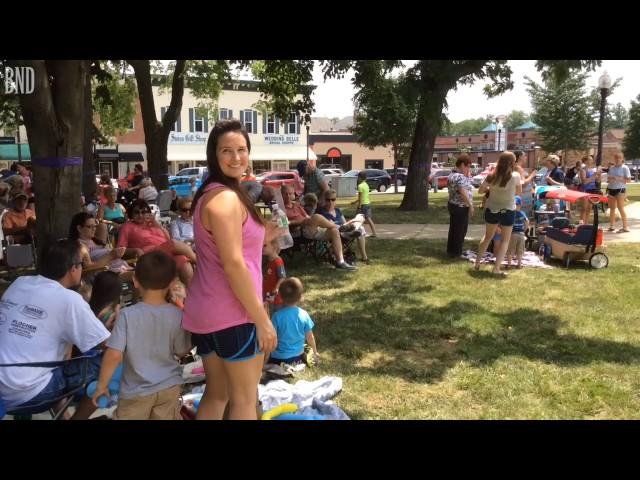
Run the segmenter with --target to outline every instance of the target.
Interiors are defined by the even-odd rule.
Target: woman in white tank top
[[[502,242],[499,249],[496,253],[496,263],[492,273],[495,275],[506,276],[506,273],[501,271],[502,261],[508,247],[515,218],[515,195],[520,195],[522,191],[521,176],[514,171],[515,155],[511,152],[505,152],[500,155],[495,171],[487,177],[479,189],[479,193],[489,192],[484,213],[486,231],[479,245],[479,249],[475,264],[475,270],[479,270],[481,260],[491,240],[494,236],[497,226],[501,226]]]

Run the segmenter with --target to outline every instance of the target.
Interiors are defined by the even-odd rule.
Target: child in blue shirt
[[[273,315],[271,319],[277,334],[278,342],[276,350],[271,355],[267,363],[276,364],[293,364],[304,363],[304,348],[305,340],[310,346],[317,361],[319,357],[313,332],[314,322],[306,311],[296,305],[301,301],[303,290],[302,282],[296,277],[289,277],[280,284],[279,290],[284,306]]]
[[[516,206],[515,218],[512,233],[507,251],[507,268],[511,267],[512,256],[515,254],[517,259],[517,268],[522,268],[522,257],[525,249],[526,231],[529,227],[529,221],[527,216],[522,210],[522,200],[520,196],[515,196]]]

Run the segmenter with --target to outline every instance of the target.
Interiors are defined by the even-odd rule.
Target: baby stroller
[[[546,229],[544,237],[544,255],[545,259],[552,257],[561,259],[567,269],[572,261],[581,260],[587,260],[591,268],[600,269],[608,266],[609,260],[605,252],[605,246],[603,242],[603,231],[598,226],[598,204],[608,201],[607,197],[594,194],[564,189],[549,192],[546,198],[561,199],[571,203],[582,201],[586,198],[590,201],[595,219],[593,225],[579,225],[575,230],[571,228],[556,228],[552,226]]]

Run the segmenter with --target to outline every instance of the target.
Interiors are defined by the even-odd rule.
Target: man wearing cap
[[[26,193],[22,191],[18,191],[13,193],[11,197],[13,206],[3,217],[2,222],[2,227],[5,235],[13,235],[15,243],[31,243],[32,236],[35,232],[35,228],[36,216],[34,211],[26,208],[28,201]]]
[[[329,190],[329,187],[324,175],[316,166],[309,164],[306,160],[302,160],[297,165],[297,169],[301,178],[304,179],[304,193],[314,193],[318,199],[324,198],[323,192]]]

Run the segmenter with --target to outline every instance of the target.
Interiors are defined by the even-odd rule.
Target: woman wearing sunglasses
[[[124,281],[130,280],[132,269],[126,262],[121,259],[125,252],[125,248],[108,248],[103,241],[98,238],[96,231],[99,226],[98,222],[93,215],[85,212],[81,212],[73,216],[71,223],[69,233],[69,238],[79,240],[81,246],[82,261],[84,269],[96,267],[108,267],[110,271],[121,274]]]
[[[168,232],[157,223],[146,201],[140,199],[133,202],[129,212],[130,221],[124,224],[120,230],[118,241],[118,246],[127,248],[127,254],[141,255],[154,250],[161,250],[173,257],[177,265],[180,280],[188,287],[193,277],[193,269],[190,263],[195,263],[196,257],[192,248],[183,242],[172,240]]]
[[[193,245],[194,236],[193,223],[193,216],[191,211],[192,203],[192,199],[187,197],[188,198],[182,198],[178,200],[178,209],[179,217],[171,222],[170,227],[170,232],[172,239],[184,242]]]
[[[323,202],[319,213],[340,227],[340,235],[344,238],[356,238],[358,249],[362,262],[368,265],[370,262],[366,250],[366,244],[365,239],[366,233],[362,223],[365,221],[362,215],[356,217],[352,220],[346,221],[341,209],[336,207],[337,195],[336,191],[331,189],[323,192],[322,196]]]

